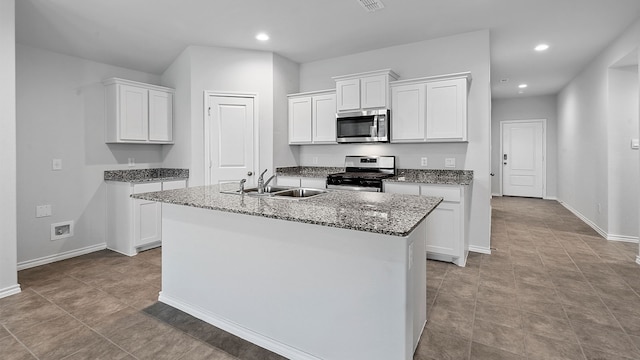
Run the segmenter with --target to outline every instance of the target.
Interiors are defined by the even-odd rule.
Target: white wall
[[[500,177],[502,166],[500,147],[500,122],[510,120],[546,119],[547,128],[546,139],[546,152],[547,156],[546,171],[546,181],[547,187],[546,198],[557,198],[557,102],[556,95],[501,99],[493,99],[492,104],[492,171],[495,175],[492,179],[492,193],[500,196]]]
[[[25,46],[17,45],[17,134],[18,258],[19,263],[45,258],[98,245],[105,243],[105,185],[103,178],[103,170],[126,168],[127,158],[134,157],[137,164],[136,168],[158,166],[162,163],[161,145],[104,144],[104,93],[101,81],[106,78],[116,77],[156,84],[160,82],[159,76],[121,68]],[[75,221],[75,233],[73,237],[55,241],[50,241],[50,224],[69,220]],[[35,206],[52,204],[53,217],[35,218]],[[62,159],[63,170],[51,171],[52,158]]]
[[[273,79],[274,89],[273,96],[274,100],[273,109],[274,128],[273,139],[274,148],[273,163],[277,166],[296,166],[299,162],[299,146],[288,146],[288,104],[287,95],[298,92],[299,86],[299,64],[274,53],[273,62]]]
[[[2,176],[0,176],[0,298],[13,294],[20,291],[17,281],[16,260],[17,219],[16,214],[16,108],[15,100],[16,96],[15,83],[15,0],[0,0],[0,55],[0,114],[0,165],[2,169]]]
[[[609,212],[607,232],[610,237],[624,238],[628,237],[637,238],[639,229],[638,223],[639,215],[638,199],[640,199],[640,155],[638,150],[632,150],[630,146],[631,138],[639,138],[639,111],[640,107],[639,96],[638,64],[620,68],[611,68],[608,75],[609,79],[608,130],[608,206]]]
[[[204,181],[204,91],[252,93],[258,94],[258,113],[260,137],[260,156],[258,168],[273,171],[273,54],[269,52],[242,50],[237,49],[214,47],[190,46],[165,73],[162,78],[163,84],[167,86],[176,86],[176,92],[182,92],[183,87],[189,86],[189,105],[183,93],[180,100],[176,102],[176,113],[180,115],[175,119],[174,127],[180,129],[189,129],[189,134],[181,134],[176,140],[176,144],[165,150],[166,165],[190,168],[190,186],[202,185]],[[187,105],[190,110],[184,110]],[[188,81],[184,78],[188,74]]]
[[[488,29],[475,32],[386,48],[335,58],[302,64],[300,68],[300,91],[308,91],[335,88],[333,76],[390,68],[403,79],[470,71],[472,76],[468,102],[468,143],[433,144],[325,145],[300,146],[300,165],[342,166],[346,155],[374,154],[379,155],[396,155],[398,168],[419,168],[420,157],[428,156],[429,168],[444,168],[444,158],[449,157],[456,157],[456,169],[474,170],[474,176],[470,231],[471,237],[470,246],[488,251],[490,247],[490,208],[491,182],[489,178],[490,168],[490,41]]]
[[[608,82],[609,68],[640,45],[640,21],[639,19],[606,49],[560,92],[558,99],[558,198],[568,206],[585,218],[604,233],[608,233],[609,215],[609,178],[624,175],[610,173],[608,150],[609,115],[608,106]],[[635,187],[639,180],[636,178]],[[617,207],[617,203],[610,206]]]

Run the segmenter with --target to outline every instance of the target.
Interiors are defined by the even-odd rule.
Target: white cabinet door
[[[426,89],[427,95],[426,115],[427,121],[427,141],[467,141],[467,82],[466,78],[457,79],[429,82]]]
[[[300,178],[300,186],[305,188],[309,188],[322,189],[326,188],[326,178],[308,178],[302,177],[304,178]]]
[[[396,183],[384,182],[384,192],[389,193],[403,194],[416,195],[420,195],[420,186],[416,184],[411,183],[407,184],[408,183]]]
[[[290,98],[288,106],[289,130],[289,144],[306,144],[312,142],[312,100],[310,96],[302,97]]]
[[[362,109],[386,107],[387,106],[388,90],[388,75],[378,75],[365,77],[360,79],[360,106]]]
[[[119,131],[120,139],[131,141],[146,141],[148,134],[148,90],[134,86],[124,85],[118,85],[119,89]]]
[[[361,107],[360,83],[360,79],[350,79],[346,80],[340,80],[336,82],[337,102],[337,111],[350,111],[359,110]]]
[[[173,94],[165,92],[153,90],[149,90],[149,140],[151,141],[172,142],[173,109]]]
[[[135,247],[144,245],[161,240],[161,204],[162,203],[137,199],[133,199],[134,205],[134,229],[133,242]]]
[[[336,138],[336,94],[330,94],[326,95],[312,96],[312,109],[313,143],[337,143]]]
[[[131,199],[133,206],[133,234],[132,239],[133,247],[137,247],[161,240],[161,203],[151,201],[136,199]],[[143,183],[133,185],[132,193],[135,194],[162,190],[162,184],[158,182],[152,183]]]
[[[391,101],[393,121],[391,123],[391,142],[422,142],[426,141],[426,114],[425,110],[426,104],[426,84],[411,84],[395,86],[391,87]]]
[[[460,248],[463,243],[462,239],[460,205],[456,203],[442,202],[439,206],[435,208],[427,218],[427,244],[426,251],[444,255],[449,255],[453,257],[458,257],[462,254]]]

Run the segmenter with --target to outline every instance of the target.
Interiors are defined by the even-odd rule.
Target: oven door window
[[[346,117],[337,119],[337,131],[338,137],[344,138],[353,137],[376,137],[377,130],[374,124],[376,124],[376,117],[372,115],[370,116]]]

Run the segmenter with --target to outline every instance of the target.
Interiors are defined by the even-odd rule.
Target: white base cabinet
[[[459,266],[465,266],[469,248],[467,231],[470,200],[470,193],[468,186],[458,185],[445,185],[406,183],[395,183],[385,182],[384,187],[384,192],[440,197],[445,200],[427,217],[427,233],[426,246],[427,258],[444,261],[452,262]]]
[[[139,249],[145,249],[161,245],[162,234],[161,229],[162,204],[158,202],[130,198],[130,195],[140,193],[185,188],[187,180],[177,180],[161,182],[137,183],[107,181],[107,248],[120,253],[130,256],[136,255]]]

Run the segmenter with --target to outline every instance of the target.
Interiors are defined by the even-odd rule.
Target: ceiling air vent
[[[357,0],[358,3],[368,12],[373,12],[381,9],[384,8],[384,4],[379,0]]]

